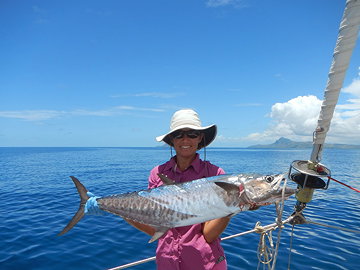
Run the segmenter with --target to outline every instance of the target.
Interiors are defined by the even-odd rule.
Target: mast
[[[311,155],[310,161],[316,164],[320,162],[324,143],[336,105],[338,101],[339,94],[343,84],[347,69],[349,65],[351,56],[357,40],[360,22],[360,0],[347,0],[346,5],[340,26],[337,40],[333,55],[333,59],[328,76],[328,79],[323,101],[319,117],[317,127],[314,132],[313,139],[313,149]]]

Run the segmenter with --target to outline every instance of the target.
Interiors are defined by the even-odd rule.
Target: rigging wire
[[[336,226],[323,223],[315,222],[310,220],[306,220],[305,223],[308,224],[312,224],[326,227],[340,230],[349,232],[356,233],[360,234],[360,231],[359,230],[355,230],[343,227]]]
[[[294,230],[295,224],[293,224],[292,227],[290,241],[289,253],[288,260],[288,268],[286,269],[290,270],[291,261],[292,249],[293,240]]]

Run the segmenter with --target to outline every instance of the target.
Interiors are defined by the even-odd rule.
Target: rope
[[[332,180],[349,188],[357,192],[360,192],[360,190],[357,189],[346,184],[341,182],[341,181],[335,179],[329,176],[328,179]]]
[[[275,251],[273,257],[274,258],[273,263],[271,269],[273,270],[275,269],[278,252],[279,247],[280,245],[280,241],[281,233],[283,226],[282,217],[284,205],[285,197],[285,190],[287,183],[287,178],[286,176],[285,181],[283,186],[282,195],[281,205],[280,208],[278,203],[276,203],[277,217],[277,226],[279,229],[277,237],[277,241]]]
[[[258,268],[259,268],[260,263],[265,264],[269,264],[272,260],[273,251],[274,245],[272,239],[272,234],[273,228],[267,230],[263,229],[265,228],[259,225],[262,224],[258,221],[255,226],[255,232],[261,234],[260,237],[257,252],[257,256],[259,261]],[[270,247],[266,244],[266,239],[269,243]]]
[[[276,207],[277,215],[276,223],[272,226],[265,229],[264,227],[260,226],[260,222],[257,222],[255,226],[255,232],[260,233],[260,237],[257,252],[258,262],[259,260],[258,266],[258,270],[261,263],[268,266],[268,269],[274,270],[275,269],[278,252],[280,244],[281,237],[281,233],[283,226],[284,222],[289,222],[293,218],[292,216],[283,222],[282,217],[284,205],[285,195],[285,190],[287,182],[287,178],[285,178],[285,181],[282,188],[283,188],[282,192],[281,205],[277,202],[275,203]],[[272,232],[275,228],[279,228],[276,245],[274,250],[274,246],[272,238]],[[270,246],[267,246],[267,240]],[[271,268],[270,265],[271,261],[272,263]]]

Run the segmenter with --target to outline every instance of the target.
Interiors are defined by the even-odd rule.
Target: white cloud
[[[38,6],[34,5],[33,7],[32,5],[32,9],[34,13],[39,14],[47,14],[46,10],[41,8]]]
[[[143,93],[128,94],[124,94],[112,95],[111,98],[115,98],[132,97],[149,97],[153,98],[170,99],[186,95],[184,93],[176,92],[167,92],[169,93],[161,92],[141,92]]]
[[[233,106],[238,107],[258,107],[263,105],[260,103],[238,103],[240,104],[236,104]]]
[[[355,78],[350,85],[342,89],[342,93],[347,93],[355,97],[348,99],[346,104],[341,104],[337,105],[332,121],[331,126],[329,134],[335,142],[350,143],[360,144],[360,78]]]
[[[105,117],[119,115],[129,111],[138,112],[138,111],[163,112],[163,109],[151,108],[145,108],[129,106],[119,106],[101,110],[93,110],[95,111],[79,109],[70,111],[43,110],[33,110],[11,111],[0,111],[0,118],[11,118],[20,119],[28,121],[43,121],[56,118],[67,116],[98,116]]]
[[[360,107],[360,78],[355,78],[350,85],[342,89],[342,93],[347,93],[355,97],[347,100],[348,103],[346,104],[337,105],[337,109],[344,110],[344,114],[348,113],[353,114],[359,113]],[[352,112],[346,111],[348,110],[353,110]]]
[[[238,8],[243,7],[245,7],[244,1],[242,0],[208,0],[206,3],[207,6],[210,7],[214,8],[218,7],[229,6],[233,6]]]
[[[103,110],[97,110],[93,111],[81,109],[77,109],[77,110],[67,112],[67,115],[90,116],[99,116],[103,117],[110,116],[114,115],[114,111],[113,109]]]
[[[360,78],[355,78],[357,79],[354,79],[352,83],[348,86],[343,88],[341,92],[348,93],[352,94],[358,97],[360,97]]]
[[[151,108],[144,108],[129,106],[117,106],[119,107],[115,107],[115,109],[123,110],[134,111],[148,111],[157,112],[161,112],[165,111],[163,109]]]
[[[250,134],[243,139],[261,143],[268,142],[272,142],[280,137],[286,137],[298,141],[311,141],[313,132],[316,128],[322,101],[314,96],[310,95],[308,96],[300,96],[283,103],[277,103],[273,105],[269,116],[272,120],[270,125],[265,131]],[[331,143],[360,144],[360,78],[356,78],[349,86],[343,88],[342,92],[356,97],[348,99],[345,104],[337,104],[333,117],[331,121],[330,129],[326,138],[326,142]]]
[[[162,98],[167,99],[172,98],[176,98],[180,96],[181,96],[185,95],[182,93],[168,92],[170,93],[156,92],[147,92],[143,93],[139,93],[134,95],[136,97],[145,97]]]
[[[272,120],[269,128],[262,132],[253,133],[249,135],[244,139],[261,143],[268,142],[272,142],[276,140],[280,137],[287,137],[287,138],[299,141],[308,141],[315,129],[321,106],[322,101],[314,96],[310,95],[308,96],[300,96],[283,103],[277,103],[273,105],[269,116]]]
[[[39,7],[40,6],[32,6],[33,13],[35,14],[36,18],[34,22],[37,24],[44,24],[49,22],[49,21],[46,17],[48,12],[44,9]]]
[[[301,96],[292,99],[284,103],[276,103],[274,106],[273,104],[270,116],[275,122],[275,129],[287,127],[289,129],[288,133],[289,132],[295,135],[299,135],[312,134],[313,130],[315,129],[321,106],[322,101],[314,96],[311,95],[307,96]]]
[[[13,118],[25,120],[30,121],[41,121],[59,117],[66,114],[67,113],[63,111],[47,110],[25,110],[23,111],[0,111],[0,117],[5,118]]]

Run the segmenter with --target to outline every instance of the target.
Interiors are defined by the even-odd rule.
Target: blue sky
[[[0,146],[159,146],[154,138],[168,131],[171,116],[177,109],[192,108],[198,111],[204,125],[215,123],[218,127],[218,136],[212,146],[229,146],[242,147],[259,143],[270,143],[282,136],[299,141],[310,141],[316,124],[346,0],[304,0],[300,1],[270,0],[177,0],[38,1],[0,0]],[[360,144],[360,81],[359,76],[360,56],[358,46],[354,52],[339,101],[340,109],[336,112],[326,142]]]

